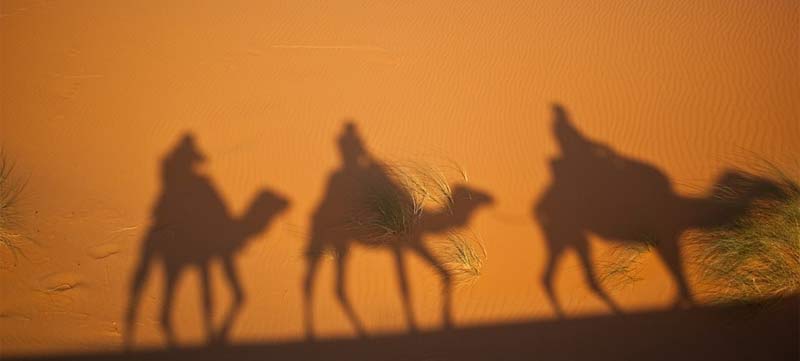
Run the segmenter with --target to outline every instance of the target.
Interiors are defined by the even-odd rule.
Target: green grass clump
[[[693,242],[702,281],[716,300],[723,302],[746,302],[779,297],[800,293],[800,186],[783,172],[773,171],[777,175],[775,184],[780,190],[781,196],[756,201],[746,214],[732,223],[713,229],[701,232]]]
[[[19,247],[19,242],[22,237],[18,230],[18,215],[15,208],[19,195],[22,190],[24,185],[16,183],[12,177],[14,167],[12,163],[9,163],[4,153],[0,150],[0,246],[9,250],[13,256],[15,262],[22,253]]]

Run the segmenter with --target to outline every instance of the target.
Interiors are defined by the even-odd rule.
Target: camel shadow
[[[170,347],[175,347],[175,335],[171,319],[173,297],[179,276],[190,267],[195,267],[200,271],[202,301],[204,308],[203,321],[209,343],[226,343],[232,325],[245,300],[245,296],[234,260],[235,253],[246,245],[248,241],[266,230],[271,221],[289,207],[289,200],[267,189],[260,190],[243,214],[237,217],[232,214],[210,178],[196,168],[207,159],[197,147],[193,135],[187,132],[164,158],[161,165],[161,176],[162,188],[153,211],[151,224],[141,245],[139,261],[131,283],[128,307],[126,315],[125,345],[130,348],[133,340],[137,309],[145,282],[157,260],[163,263],[165,280],[160,318],[160,323]],[[233,293],[233,302],[225,316],[222,325],[216,330],[212,324],[213,306],[210,281],[210,264],[213,260],[221,262],[225,278]]]
[[[662,260],[677,286],[676,308],[693,305],[693,297],[686,280],[679,240],[686,230],[710,228],[729,224],[745,213],[753,202],[762,198],[779,196],[781,191],[774,182],[736,170],[728,170],[720,174],[707,197],[684,197],[675,192],[667,175],[655,166],[620,154],[610,147],[586,137],[573,124],[565,109],[556,103],[553,107],[553,129],[561,154],[550,162],[552,180],[534,206],[532,216],[541,229],[549,252],[541,281],[550,302],[559,317],[564,314],[554,292],[553,280],[556,264],[566,250],[573,249],[579,257],[588,286],[615,312],[620,312],[619,307],[603,289],[593,268],[591,250],[587,235],[593,234],[607,240],[626,243],[649,244]],[[720,195],[723,191],[737,196],[732,198]]]
[[[346,271],[348,256],[352,245],[359,244],[374,249],[386,249],[393,253],[407,325],[412,332],[416,332],[416,322],[411,304],[405,262],[405,253],[412,252],[434,268],[441,277],[442,285],[442,318],[445,329],[452,327],[451,306],[452,276],[442,261],[438,259],[422,239],[427,235],[440,234],[466,227],[477,209],[494,202],[490,194],[462,185],[453,185],[449,206],[434,210],[429,210],[421,208],[408,189],[398,183],[384,163],[374,157],[367,149],[355,124],[347,122],[337,140],[342,163],[328,178],[324,195],[311,217],[308,244],[306,250],[307,267],[303,284],[305,329],[307,338],[313,339],[313,288],[321,258],[326,253],[334,255],[336,265],[336,297],[359,336],[366,337],[366,330],[352,306],[346,293]]]

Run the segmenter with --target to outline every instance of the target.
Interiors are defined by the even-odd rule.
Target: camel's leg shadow
[[[451,303],[452,301],[452,278],[449,271],[439,262],[426,246],[419,242],[411,243],[411,249],[415,251],[418,255],[434,268],[440,274],[442,283],[442,307],[443,329],[453,329],[453,324]]]
[[[405,314],[408,327],[410,332],[415,333],[418,331],[415,319],[410,296],[410,290],[408,284],[405,260],[403,253],[405,251],[399,246],[394,246],[393,249],[399,286],[400,290]]]
[[[336,296],[339,302],[359,337],[364,338],[367,336],[365,329],[362,322],[358,317],[347,295],[346,284],[346,271],[348,252],[346,249],[337,249],[336,256]]]

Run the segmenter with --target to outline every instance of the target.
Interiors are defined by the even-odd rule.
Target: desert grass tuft
[[[450,209],[453,205],[453,192],[451,185],[454,180],[466,182],[466,173],[459,166],[442,167],[419,161],[399,161],[385,164],[376,165],[372,173],[360,187],[364,193],[362,209],[358,210],[349,227],[360,232],[369,245],[377,246],[391,242],[401,241],[405,237],[418,237],[418,226],[427,208]],[[453,233],[449,233],[442,239],[431,240],[436,258],[440,260],[457,284],[469,283],[479,276],[486,258],[486,251],[478,237]]]
[[[367,178],[361,188],[364,193],[364,203],[351,226],[364,232],[369,244],[380,244],[401,237],[410,235],[420,220],[425,209],[432,206],[449,208],[453,202],[450,178],[444,169],[424,162],[408,161],[389,164],[381,164],[372,170],[378,172]]]
[[[360,185],[359,191],[364,192],[361,198],[364,204],[359,204],[348,227],[353,231],[357,231],[366,240],[366,244],[376,246],[398,241],[402,242],[404,237],[420,237],[418,226],[427,209],[451,209],[453,201],[452,181],[466,181],[466,172],[456,165],[442,167],[419,161],[399,161],[395,162],[376,164],[365,178],[365,183]],[[456,283],[470,282],[480,275],[486,258],[486,251],[478,237],[453,233],[449,233],[442,239],[432,240],[436,258],[440,260],[451,275]]]
[[[616,245],[607,252],[602,259],[606,260],[598,263],[598,277],[600,282],[606,287],[610,289],[621,289],[632,285],[642,279],[639,275],[642,262],[642,257],[653,249],[653,242],[648,242],[640,243],[628,243]]]
[[[730,224],[701,232],[694,236],[691,245],[696,256],[695,261],[699,268],[701,281],[716,301],[723,302],[748,302],[785,296],[800,293],[800,186],[788,175],[767,163],[767,169],[781,192],[780,197],[772,197],[755,202],[745,215]],[[729,196],[730,190],[722,190],[722,196]]]
[[[22,235],[18,232],[19,220],[19,216],[16,210],[18,198],[24,187],[24,183],[18,183],[13,177],[14,164],[9,162],[4,152],[0,149],[0,246],[10,251],[13,256],[15,263],[19,256],[24,255],[19,247],[19,243],[22,239]]]
[[[434,252],[441,261],[453,278],[453,282],[457,285],[469,284],[475,281],[481,274],[487,258],[487,253],[482,241],[475,235],[466,235],[455,233],[449,233],[446,238],[435,242]]]
[[[453,203],[451,184],[454,177],[449,173],[447,168],[420,161],[406,161],[404,162],[398,162],[388,167],[389,171],[398,182],[410,192],[416,204],[421,207],[432,205],[440,207],[450,207]],[[466,181],[466,173],[459,167],[455,165],[458,175],[459,180]]]

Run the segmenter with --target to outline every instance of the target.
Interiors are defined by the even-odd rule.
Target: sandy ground
[[[121,349],[131,280],[161,187],[160,161],[190,131],[208,160],[203,169],[235,215],[241,214],[257,191],[265,187],[288,197],[292,206],[234,257],[246,299],[231,332],[233,342],[303,338],[301,282],[305,268],[304,251],[311,214],[323,195],[328,175],[340,164],[335,141],[348,119],[356,123],[368,148],[383,159],[426,159],[433,162],[455,161],[467,171],[470,185],[490,192],[497,202],[492,208],[478,211],[469,228],[483,239],[489,256],[479,280],[454,292],[453,314],[456,327],[555,317],[540,282],[548,250],[530,210],[552,178],[549,163],[560,151],[552,130],[552,102],[561,103],[584,136],[663,171],[678,194],[701,196],[722,169],[744,166],[753,154],[796,167],[800,134],[800,7],[796,1],[711,1],[566,3],[562,1],[444,2],[339,2],[323,5],[297,2],[0,1],[0,143],[28,184],[19,205],[30,240],[20,245],[24,258],[0,250],[0,353],[5,354]],[[350,260],[347,291],[370,333],[403,332],[406,326],[390,252],[356,247]],[[624,311],[670,307],[676,292],[675,283],[656,256],[644,255],[639,283],[608,291]],[[588,289],[576,256],[570,251],[558,266],[555,288],[567,317],[610,312],[604,303]],[[199,274],[192,270],[178,281],[172,318],[179,344],[204,343]],[[409,263],[412,300],[421,329],[441,326],[439,282],[432,268],[413,256]],[[333,262],[325,261],[319,274],[314,307],[318,337],[355,334],[335,298]],[[137,319],[136,347],[164,345],[159,319],[163,268],[157,267],[146,283]],[[219,323],[231,298],[220,264],[213,264],[214,321]],[[610,246],[592,236],[595,264],[601,264]]]

